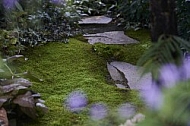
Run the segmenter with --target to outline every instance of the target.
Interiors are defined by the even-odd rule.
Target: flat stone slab
[[[128,44],[137,43],[138,41],[129,37],[124,34],[124,31],[110,31],[112,32],[108,32],[93,34],[87,34],[83,35],[87,40],[88,38],[88,42],[91,44],[94,44],[100,42],[106,44]]]
[[[141,77],[142,69],[144,68],[136,66],[128,63],[115,61],[113,62],[110,63],[110,64],[115,67],[123,73],[124,73],[125,77],[128,81],[128,86],[129,84],[130,89],[139,90],[145,90],[150,88],[151,86],[151,84],[152,78],[150,73],[148,73]]]
[[[83,18],[80,22],[79,20],[79,25],[84,24],[82,25],[89,24],[109,24],[112,20],[113,19],[105,16],[91,16],[93,17],[89,17]]]
[[[127,85],[128,81],[127,79],[126,79],[124,74],[115,67],[111,65],[108,63],[107,64],[107,68],[113,82],[114,82],[115,86],[121,89],[125,89],[129,88],[128,83]]]

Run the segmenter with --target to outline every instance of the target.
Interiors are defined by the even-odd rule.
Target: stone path
[[[129,37],[124,34],[124,31],[120,31],[115,27],[108,27],[111,23],[112,19],[104,16],[96,16],[92,17],[88,17],[83,19],[79,22],[79,25],[83,26],[83,31],[87,31],[86,32],[83,36],[88,40],[89,44],[94,44],[100,42],[100,43],[109,44],[121,44],[125,45],[128,44],[138,43],[138,41]],[[115,86],[117,86],[117,88],[123,89],[144,90],[148,89],[151,87],[150,83],[152,79],[150,73],[146,74],[142,77],[141,78],[141,73],[143,68],[127,63],[123,62],[113,61],[115,62],[107,63],[107,68],[111,78],[112,82],[114,82]],[[129,103],[127,103],[120,107],[121,108],[117,111],[125,118],[129,118],[135,115],[136,111],[136,107]],[[131,120],[135,120],[137,118],[135,118]],[[100,31],[98,32],[94,32],[95,31]],[[93,32],[89,32],[90,31],[91,31]]]
[[[88,31],[95,30],[100,32],[93,34],[84,34],[84,37],[89,40],[87,41],[91,44],[98,43],[98,42],[108,44],[128,44],[137,43],[138,41],[131,38],[125,35],[123,31],[118,31],[118,29],[114,24],[114,28],[113,26],[107,27],[106,26],[110,25],[112,20],[111,18],[103,16],[94,16],[92,17],[87,17],[79,21],[79,25],[85,29],[86,32]],[[107,30],[110,32],[105,32]],[[87,28],[86,30],[85,27]],[[97,30],[98,29],[100,30]]]
[[[79,20],[79,25],[84,24],[107,24],[111,22],[112,20],[113,19],[105,16],[93,16],[91,17],[87,17],[83,18],[80,22]]]
[[[150,83],[152,79],[151,80],[151,75],[150,73],[145,75],[142,78],[141,76],[141,72],[142,68],[138,67],[128,63],[123,62],[113,61],[115,62],[107,63],[107,68],[114,83],[118,88],[124,89],[131,88],[129,89],[139,90],[143,90],[149,88],[150,88]],[[84,34],[83,36],[87,39],[90,44],[94,44],[98,42],[108,44],[130,44],[137,43],[138,41],[129,37],[124,34],[124,31],[121,31],[110,29],[109,28],[107,32],[104,32],[106,27],[104,26],[111,24],[112,19],[104,16],[95,16],[91,17],[87,17],[83,19],[78,23],[81,25],[87,28],[87,31],[91,31],[90,30],[99,28],[99,32],[98,33],[90,34]],[[89,26],[90,24],[90,28]],[[94,29],[93,27],[94,25]]]
[[[84,34],[84,36],[87,40],[88,38],[88,42],[91,44],[94,44],[100,42],[107,44],[128,44],[137,43],[138,41],[131,38],[125,35],[123,31],[110,31],[112,32],[108,32],[93,34]]]

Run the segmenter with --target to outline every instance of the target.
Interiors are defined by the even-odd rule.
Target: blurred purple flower
[[[3,5],[6,9],[10,9],[14,8],[15,4],[15,2],[18,0],[3,0]]]
[[[190,126],[190,120],[187,124],[187,126]]]
[[[155,109],[156,110],[160,109],[163,103],[163,95],[161,90],[156,83],[153,82],[151,88],[150,88],[146,90],[141,90],[140,95],[144,101],[151,109]]]
[[[50,0],[51,3],[58,4],[64,4],[65,2],[65,0]]]
[[[190,79],[190,60],[188,60],[184,59],[183,63],[180,69],[181,76],[182,80],[185,80]]]
[[[87,98],[85,94],[81,91],[75,91],[71,92],[66,100],[66,107],[73,112],[78,112],[84,109],[84,108],[87,104]]]
[[[107,108],[104,104],[100,103],[95,103],[97,104],[93,104],[90,109],[90,117],[94,120],[99,120],[105,118],[107,115]]]
[[[118,113],[120,117],[127,119],[135,115],[136,111],[136,107],[129,103],[124,103],[126,104],[122,104],[118,109]]]
[[[162,66],[160,70],[160,77],[159,79],[161,83],[164,87],[171,87],[175,85],[181,78],[180,77],[180,72],[177,66],[173,64],[167,64],[163,66]]]

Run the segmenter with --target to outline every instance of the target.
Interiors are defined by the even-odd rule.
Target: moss
[[[46,102],[46,104],[49,108],[49,112],[43,117],[39,119],[39,122],[29,122],[22,124],[25,126],[82,126],[88,119],[88,108],[83,112],[78,114],[72,113],[66,109],[63,105],[64,101],[69,93],[73,91],[78,89],[82,90],[87,94],[89,103],[88,106],[94,103],[99,102],[103,102],[107,104],[111,110],[118,107],[121,104],[127,102],[132,102],[138,106],[143,107],[137,96],[137,93],[133,91],[128,91],[120,90],[113,86],[107,84],[106,80],[106,76],[108,73],[106,67],[106,63],[105,59],[96,55],[92,50],[92,46],[88,44],[72,38],[68,44],[60,43],[49,43],[43,46],[36,47],[28,50],[25,55],[28,59],[28,61],[21,61],[16,63],[19,68],[18,72],[29,71],[37,77],[44,80],[43,82],[33,82],[32,89],[37,92],[41,93],[42,97]]]
[[[141,57],[145,50],[149,48],[151,42],[150,39],[149,34],[150,34],[148,30],[143,29],[136,31],[132,30],[128,30],[124,33],[127,35],[139,41],[140,42],[136,44],[122,45],[108,45],[100,43],[97,43],[93,45],[93,49],[98,56],[102,57],[107,60],[115,60],[124,61],[132,64],[136,64],[139,58]]]
[[[109,45],[101,43],[95,43],[92,47],[93,51],[97,53],[96,54],[104,58],[104,59],[109,61],[110,60],[122,60],[124,59],[124,55],[125,51],[124,50],[121,46],[122,45]]]
[[[150,36],[150,31],[146,29],[141,29],[136,31],[132,30],[128,30],[124,33],[127,35],[130,37],[131,37],[139,41],[139,42],[140,43],[127,45],[123,48],[125,48],[125,54],[124,52],[125,56],[123,57],[125,57],[124,61],[132,64],[136,64],[138,60],[146,50],[150,47],[151,43]]]
[[[89,40],[85,38],[82,34],[77,34],[79,35],[74,35],[76,36],[72,37],[80,41],[85,42],[87,43],[88,41]]]

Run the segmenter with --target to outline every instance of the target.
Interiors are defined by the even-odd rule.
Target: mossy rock
[[[114,45],[109,45],[101,43],[95,43],[92,47],[93,51],[97,53],[96,54],[106,59],[107,60],[123,60],[124,58],[124,50],[120,47],[122,46]]]

